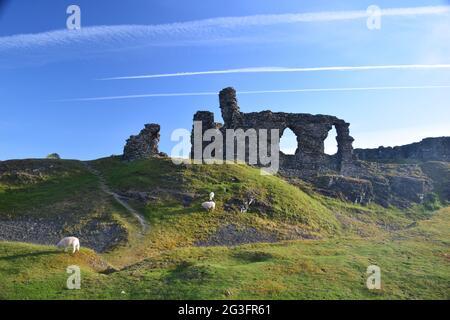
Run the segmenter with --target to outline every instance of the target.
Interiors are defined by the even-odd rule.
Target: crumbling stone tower
[[[130,161],[141,159],[149,158],[161,155],[158,148],[159,143],[160,139],[160,124],[146,124],[139,134],[131,136],[127,141],[125,146],[122,158],[125,160]]]

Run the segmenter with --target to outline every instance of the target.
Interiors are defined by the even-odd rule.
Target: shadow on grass
[[[199,209],[200,205],[199,206],[183,207],[176,203],[176,206],[172,205],[167,205],[155,207],[143,211],[145,217],[150,224],[156,224],[167,219],[179,216],[185,216],[198,213],[202,213],[202,209]],[[206,209],[203,213],[207,213]]]
[[[0,261],[9,261],[17,259],[33,257],[37,257],[47,255],[56,255],[61,253],[61,251],[55,250],[49,250],[45,251],[33,252],[29,253],[19,254],[8,256],[0,257]]]
[[[215,284],[215,274],[208,266],[196,265],[195,263],[187,261],[182,261],[165,276],[163,282],[165,285],[164,290],[161,290],[160,293],[164,299],[192,299],[196,300],[203,299],[217,295],[220,290]]]

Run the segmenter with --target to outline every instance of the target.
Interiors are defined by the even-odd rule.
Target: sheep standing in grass
[[[80,242],[78,238],[74,237],[66,237],[62,239],[57,245],[58,248],[63,248],[65,253],[70,247],[72,250],[72,254],[74,254],[77,250],[79,253],[80,247]]]
[[[208,211],[212,211],[215,210],[215,202],[213,200],[215,195],[214,192],[211,192],[209,197],[210,199],[209,201],[205,202],[202,203],[202,207]]]

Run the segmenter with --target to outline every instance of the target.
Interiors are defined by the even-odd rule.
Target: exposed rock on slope
[[[22,217],[14,219],[0,219],[0,240],[26,242],[48,245],[56,245],[63,237],[70,236],[75,236],[81,239],[81,246],[93,249],[98,252],[105,252],[122,242],[126,240],[126,233],[123,227],[112,221],[102,221],[102,219],[94,218],[88,221],[84,221],[81,223],[69,215],[62,215],[52,218]]]
[[[219,228],[216,233],[212,235],[206,240],[199,241],[194,244],[200,246],[232,246],[242,244],[255,243],[259,243],[263,242],[267,243],[271,243],[279,241],[279,236],[275,233],[270,233],[261,231],[251,227],[243,228],[239,228],[236,226],[231,224],[229,225],[225,225]]]
[[[356,161],[352,175],[357,178],[371,183],[373,191],[373,201],[385,207],[392,205],[403,208],[409,207],[414,204],[419,204],[423,203],[429,193],[434,192],[433,181],[421,168],[418,164],[387,164],[371,162]]]
[[[320,176],[314,182],[320,193],[344,200],[347,200],[357,204],[361,204],[365,205],[370,203],[375,199],[372,183],[366,180],[334,175],[326,175]]]

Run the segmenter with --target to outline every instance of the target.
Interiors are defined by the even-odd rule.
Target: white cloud
[[[155,25],[121,25],[84,27],[78,31],[60,30],[31,34],[23,34],[0,37],[0,52],[4,51],[20,49],[44,48],[50,46],[81,45],[91,44],[95,45],[108,43],[115,44],[127,41],[138,40],[191,41],[197,41],[203,39],[223,38],[223,32],[236,30],[242,28],[261,27],[282,24],[354,20],[367,18],[367,13],[364,9],[355,11],[347,11],[279,14],[265,15],[257,15],[237,17],[223,17],[192,21]],[[428,15],[440,15],[450,13],[450,6],[424,6],[426,7],[403,8],[394,8],[382,9],[381,16],[396,17]]]

